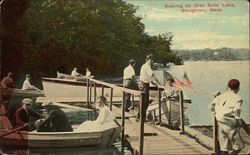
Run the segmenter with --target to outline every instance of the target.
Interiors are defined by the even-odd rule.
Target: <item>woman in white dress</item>
[[[102,131],[111,128],[115,127],[117,126],[115,122],[114,123],[115,117],[110,110],[107,104],[107,101],[105,97],[104,96],[100,96],[97,101],[97,103],[96,103],[100,111],[98,118],[94,121],[87,121],[83,122],[80,126],[79,125],[75,131],[76,132],[85,132]]]

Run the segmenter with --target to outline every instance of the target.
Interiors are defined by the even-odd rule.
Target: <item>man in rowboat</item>
[[[231,154],[235,154],[239,153],[242,148],[244,148],[244,143],[240,135],[240,128],[242,124],[242,121],[240,117],[242,102],[241,97],[237,94],[239,90],[240,83],[239,80],[235,79],[231,79],[228,83],[228,88],[227,92],[217,96],[210,105],[211,110],[215,115],[217,120],[218,126],[219,142],[220,144],[221,154],[228,154],[230,150]]]
[[[125,88],[134,89],[134,90],[138,89],[138,83],[135,77],[135,72],[134,68],[136,63],[135,60],[131,59],[130,61],[129,59],[129,65],[124,69],[123,74],[123,85]],[[126,93],[125,96],[125,111],[129,112],[129,109],[131,105],[131,100],[130,102],[131,95],[130,93]]]
[[[3,78],[1,82],[1,87],[4,88],[13,88],[14,87],[13,83],[12,74],[13,73],[9,72],[6,77]]]
[[[66,132],[73,131],[72,127],[69,122],[68,118],[64,112],[60,109],[56,107],[53,103],[54,102],[49,101],[45,101],[42,105],[46,110],[48,114],[48,116],[44,119],[46,120],[39,120],[39,122],[36,122],[36,127],[38,132]]]
[[[71,72],[71,76],[76,77],[80,76],[81,74],[77,72],[77,68],[75,67],[73,71]]]
[[[31,77],[30,74],[26,74],[26,78],[22,86],[22,90],[41,90],[39,89],[34,86],[30,84]]]
[[[27,123],[29,123],[29,120],[31,116],[37,119],[45,118],[41,115],[36,113],[30,109],[31,103],[32,105],[32,100],[29,98],[25,98],[24,100],[23,98],[22,104],[23,102],[23,106],[16,110],[16,112],[14,114],[14,118],[13,123],[15,127],[15,128],[20,127],[26,124]],[[29,130],[29,128],[25,128],[24,130]],[[30,124],[30,128],[32,125],[34,124]]]

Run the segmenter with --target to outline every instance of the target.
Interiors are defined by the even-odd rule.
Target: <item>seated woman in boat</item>
[[[7,112],[6,111],[5,107],[2,103],[2,100],[0,103],[0,130],[12,130],[12,126],[10,122],[10,121],[6,115]]]
[[[23,106],[16,110],[16,112],[14,114],[14,119],[13,121],[15,128],[23,126],[27,123],[30,123],[29,120],[31,116],[37,119],[45,118],[41,115],[36,113],[30,109],[31,103],[32,105],[32,100],[29,98],[25,98],[24,100],[23,98],[22,104],[23,102]],[[32,127],[31,126],[34,124],[29,124],[30,126],[30,128],[28,127],[23,129],[26,130],[32,130]]]
[[[100,105],[97,105],[100,110],[100,112],[98,118],[94,121],[87,121],[82,123],[75,131],[76,132],[87,132],[100,131],[111,128],[116,127],[116,123],[114,122],[115,118],[115,117],[110,110],[107,104],[107,101],[105,97],[104,96],[100,96],[97,101],[98,102],[96,103]]]
[[[165,88],[162,94],[162,101],[165,101],[173,99],[178,98],[178,92],[179,91],[175,90],[169,88],[167,89]],[[174,79],[172,78],[169,79],[165,82],[167,82],[167,86],[173,87]]]
[[[69,120],[65,113],[60,109],[55,106],[53,102],[49,101],[45,101],[42,105],[46,110],[48,114],[48,117],[43,120],[38,120],[36,123],[36,127],[38,132],[66,132],[73,131],[72,127],[69,122]]]

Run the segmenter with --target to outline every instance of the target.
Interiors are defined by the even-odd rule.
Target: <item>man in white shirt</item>
[[[136,64],[135,60],[131,59],[130,61],[129,59],[129,65],[124,69],[123,74],[123,84],[124,88],[134,89],[134,90],[138,89],[138,86],[137,81],[135,77],[135,72],[134,68]],[[131,105],[131,100],[130,102],[131,94],[129,93],[125,93],[125,111],[129,112],[129,109]]]
[[[73,68],[75,69],[71,72],[71,76],[76,77],[81,75],[77,72],[77,68]]]
[[[34,86],[30,84],[30,80],[31,78],[30,74],[26,74],[26,78],[22,86],[22,90],[40,90]]]
[[[230,150],[231,154],[236,154],[244,147],[244,143],[240,135],[240,128],[242,124],[242,121],[240,117],[242,102],[241,97],[237,94],[239,90],[240,83],[239,80],[235,79],[231,79],[228,83],[228,91],[216,97],[210,105],[211,110],[215,115],[217,120],[218,128],[219,142],[220,144],[221,154],[228,154]]]
[[[158,84],[154,83],[155,85],[160,84],[160,83],[154,74],[152,68],[151,70],[151,66],[153,62],[153,56],[154,55],[151,54],[147,55],[145,64],[142,65],[140,72],[140,90],[145,92],[145,101],[143,107],[139,107],[143,109],[142,111],[143,111],[144,118],[146,117],[146,113],[149,103],[149,86],[150,82],[153,82],[150,80],[154,80]],[[137,118],[140,118],[139,112],[138,111]]]

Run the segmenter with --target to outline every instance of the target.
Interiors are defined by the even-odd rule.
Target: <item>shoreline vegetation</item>
[[[172,51],[176,52],[179,57],[184,61],[231,61],[250,60],[250,56],[249,49],[237,49],[229,48],[223,47],[225,48],[213,49],[206,48],[206,49],[188,50],[174,50]]]
[[[100,1],[72,0],[65,1],[49,0],[40,1],[34,0],[7,0],[2,5],[2,25],[3,29],[2,34],[3,35],[1,60],[1,78],[5,76],[8,72],[13,72],[14,80],[22,79],[26,73],[31,74],[32,78],[38,80],[42,77],[56,77],[56,71],[64,73],[71,73],[74,67],[78,68],[78,72],[84,74],[87,66],[95,76],[112,75],[114,76],[121,75],[125,66],[127,66],[129,59],[134,58],[137,63],[136,70],[139,70],[140,66],[145,62],[145,55],[152,53],[156,62],[165,64],[169,62],[176,64],[181,64],[182,60],[171,49],[173,34],[170,32],[159,35],[152,36],[145,32],[145,26],[141,21],[143,17],[136,15],[137,7],[121,0],[104,0]]]

